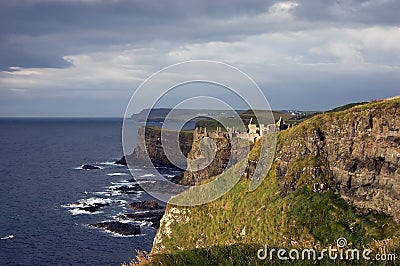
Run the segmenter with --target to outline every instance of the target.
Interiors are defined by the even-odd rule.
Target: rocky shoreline
[[[90,226],[98,228],[102,228],[108,231],[124,236],[128,236],[137,235],[141,234],[141,230],[139,225],[136,225],[128,223],[122,223],[118,221],[111,221],[107,222],[103,222],[91,224],[88,225]]]
[[[124,236],[131,236],[141,234],[140,225],[134,223],[148,223],[150,227],[158,229],[160,225],[160,221],[165,211],[163,207],[159,205],[157,201],[153,200],[151,201],[146,201],[134,202],[129,204],[130,208],[135,212],[121,214],[117,216],[115,221],[108,221],[96,223],[88,224],[88,226],[105,229],[105,230]],[[97,210],[105,206],[110,206],[110,204],[99,204],[95,203],[93,206],[89,206],[84,208],[92,208]]]
[[[139,164],[137,168],[143,173],[143,181],[139,181],[126,173],[109,173],[106,175],[110,177],[119,176],[127,176],[127,179],[118,179],[112,182],[106,191],[96,192],[85,192],[86,195],[94,195],[85,197],[72,203],[60,206],[67,209],[73,215],[98,215],[104,213],[109,213],[116,208],[121,208],[118,206],[124,206],[123,210],[121,209],[119,214],[110,215],[102,217],[103,221],[95,222],[86,225],[90,227],[102,229],[120,236],[133,236],[142,234],[148,230],[141,227],[145,226],[153,229],[158,229],[160,225],[160,221],[166,209],[155,200],[141,200],[141,195],[146,189],[169,192],[167,181],[147,181],[153,175],[146,169],[151,169]],[[74,169],[81,170],[101,170],[113,168],[119,165],[126,165],[125,157],[123,157],[115,162],[97,163],[86,163]],[[159,163],[160,167],[159,171],[169,179],[179,170],[175,168],[170,168],[166,165]],[[128,171],[127,167],[123,167],[124,171]],[[127,206],[129,210],[125,210]]]

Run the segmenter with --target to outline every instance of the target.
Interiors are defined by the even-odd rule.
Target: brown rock
[[[321,115],[291,129],[292,136],[287,139],[283,144],[278,147],[275,170],[280,184],[283,190],[283,194],[287,194],[297,189],[300,176],[307,175],[311,181],[320,177],[321,181],[327,182],[339,192],[341,196],[358,207],[376,210],[394,216],[396,221],[400,223],[400,131],[400,116],[399,101],[389,104],[378,104],[370,108],[357,107],[344,112]],[[319,168],[314,170],[302,166],[300,162],[306,162],[307,166],[313,165]]]

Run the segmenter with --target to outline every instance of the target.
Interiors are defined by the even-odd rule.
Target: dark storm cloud
[[[170,64],[190,59],[206,59],[217,60],[232,64],[251,75],[272,98],[271,105],[276,108],[323,109],[358,98],[367,99],[394,96],[398,82],[400,50],[398,46],[400,39],[400,0],[376,0],[372,1],[340,0],[335,1],[319,0],[296,1],[222,0],[215,1],[179,0],[172,1],[158,0],[151,1],[105,0],[7,0],[0,3],[0,115],[22,115],[32,109],[39,110],[36,115],[45,114],[54,105],[48,101],[55,101],[65,115],[78,115],[86,112],[84,101],[94,107],[90,114],[96,114],[96,99],[104,104],[110,96],[125,100],[140,82],[154,72]],[[114,115],[121,115],[124,106],[118,106],[124,100],[119,100],[107,109]],[[80,106],[68,113],[72,101],[82,102]],[[104,108],[97,113],[104,115]]]
[[[113,1],[73,2],[22,1],[4,2],[0,3],[0,57],[2,58],[0,67],[4,69],[11,66],[30,67],[64,67],[69,65],[62,58],[65,54],[99,50],[104,46],[128,43],[145,43],[151,40],[161,39],[174,41],[196,39],[196,32],[192,29],[198,29],[199,25],[193,25],[193,19],[206,19],[210,18],[223,19],[240,15],[253,15],[265,8],[265,4],[259,5],[260,1],[220,1],[205,3],[201,1],[159,1]],[[202,29],[201,31],[212,31],[212,29]],[[207,32],[202,34],[207,37]]]
[[[232,41],[247,35],[258,34],[262,32],[302,29],[302,23],[289,23],[281,24],[249,22],[245,20],[240,23],[229,23],[229,20],[253,17],[266,12],[270,6],[278,1],[230,1],[226,0],[214,1],[165,1],[161,0],[153,1],[27,1],[3,1],[0,6],[0,69],[6,69],[11,66],[28,67],[67,67],[71,65],[62,58],[66,55],[101,50],[110,45],[118,45],[126,43],[141,45],[153,40],[161,40],[173,42],[214,41]],[[381,23],[387,25],[399,23],[400,18],[397,14],[400,9],[400,1],[339,1],[312,0],[300,2],[294,13],[298,18],[314,22],[313,27],[317,27],[319,22],[323,23],[332,22],[338,24],[359,23],[372,24]]]

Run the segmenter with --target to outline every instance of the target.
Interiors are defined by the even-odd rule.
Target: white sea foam
[[[113,185],[117,185],[122,186],[129,184],[130,184],[132,183],[126,180],[122,180],[118,182],[109,182]]]
[[[141,183],[142,182],[155,182],[153,181],[148,180],[138,181],[134,178],[131,179],[127,180],[121,180],[117,182],[110,182],[111,184],[116,185],[125,185],[129,184],[130,185],[136,185]]]
[[[91,212],[79,209],[70,209],[69,212],[74,216],[83,214],[90,215],[94,215],[99,214],[104,212],[100,211]]]
[[[1,238],[1,240],[5,240],[14,238],[14,235],[8,235],[6,236]]]
[[[92,212],[81,209],[87,207],[95,206],[95,204],[108,204],[114,202],[112,201],[114,200],[101,198],[93,197],[92,198],[82,199],[74,203],[72,203],[61,205],[62,208],[67,208],[72,215],[87,214],[94,214],[103,213],[99,211]]]
[[[107,233],[112,235],[112,237],[126,238],[137,237],[145,236],[148,234],[144,234],[142,233],[143,234],[133,235],[123,235],[113,232],[112,232],[108,230],[104,230],[106,233],[107,231]]]
[[[135,182],[138,184],[147,183],[156,183],[156,181],[146,180],[142,180],[144,181],[139,181]]]
[[[118,196],[122,195],[122,192],[120,191],[114,190],[116,191],[112,191],[108,192],[110,193],[110,196]]]
[[[100,195],[111,196],[110,192],[108,191],[102,191],[100,192],[92,192],[92,194]]]
[[[107,176],[126,176],[129,174],[125,173],[108,173]]]
[[[90,206],[95,204],[99,204],[112,203],[112,200],[108,199],[93,197],[92,198],[82,199],[74,203],[69,204],[61,205],[61,207],[68,208],[73,208]]]
[[[140,214],[152,212],[153,211],[147,210],[143,210],[145,211],[136,211],[133,213],[137,214]]]
[[[155,175],[150,173],[149,174],[145,174],[140,176],[141,177],[155,177]]]
[[[134,188],[137,186],[130,184],[132,183],[112,183],[112,185],[108,187],[109,190],[113,190],[121,187]]]
[[[112,196],[119,196],[127,194],[122,192],[122,191],[114,189],[114,188],[118,188],[122,186],[110,186],[108,190],[107,190],[109,195]],[[129,193],[129,198],[133,200],[138,200],[143,192],[144,191],[136,191],[136,190],[132,193],[133,194]],[[125,185],[126,187],[131,188],[134,186]]]

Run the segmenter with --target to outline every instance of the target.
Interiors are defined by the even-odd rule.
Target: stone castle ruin
[[[254,143],[261,138],[264,134],[275,131],[281,131],[289,128],[289,124],[288,126],[281,117],[275,125],[273,124],[266,125],[262,124],[257,125],[252,123],[253,119],[252,117],[247,125],[248,129],[245,132],[238,129],[227,127],[226,130],[228,131],[222,131],[221,127],[217,127],[215,131],[207,131],[207,128],[199,127],[201,128],[195,128],[193,135],[193,140],[199,140],[206,137],[215,139],[216,138],[229,138],[230,135],[234,138],[247,139],[250,143]]]

